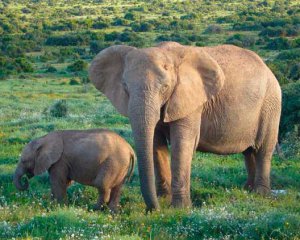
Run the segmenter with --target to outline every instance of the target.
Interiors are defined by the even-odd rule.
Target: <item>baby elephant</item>
[[[14,183],[18,190],[26,190],[28,187],[28,181],[25,177],[25,184],[21,180],[24,175],[30,178],[35,175],[38,175],[48,170],[50,176],[51,186],[51,190],[54,198],[61,202],[66,198],[66,190],[72,179],[79,183],[96,187],[99,191],[99,198],[95,208],[100,210],[106,203],[112,211],[116,211],[119,201],[121,189],[129,170],[129,179],[133,172],[136,157],[132,148],[126,141],[114,132],[107,130],[94,130],[69,130],[52,132],[27,144],[23,151],[14,175]]]

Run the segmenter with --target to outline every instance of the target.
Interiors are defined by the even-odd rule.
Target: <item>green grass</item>
[[[246,179],[246,173],[241,155],[220,156],[196,153],[193,161],[191,194],[194,208],[180,210],[170,208],[169,203],[166,199],[161,199],[162,210],[151,214],[145,214],[145,206],[140,192],[137,169],[135,169],[132,183],[127,183],[123,190],[120,214],[114,216],[107,212],[95,212],[90,209],[97,199],[97,189],[74,183],[68,190],[68,206],[60,206],[51,201],[49,179],[46,173],[30,180],[30,187],[28,191],[22,192],[17,191],[12,182],[12,175],[23,147],[30,140],[48,133],[53,130],[66,129],[110,128],[120,134],[133,144],[130,126],[127,118],[120,116],[105,97],[89,84],[87,93],[83,91],[83,85],[68,85],[70,77],[61,78],[53,73],[37,79],[34,75],[23,80],[13,79],[1,82],[0,109],[0,231],[0,239],[31,239],[35,238],[48,239],[192,239],[300,239],[300,188],[299,175],[300,163],[299,159],[279,160],[276,156],[273,160],[272,177],[272,188],[288,190],[286,194],[265,198],[243,191],[242,186]],[[68,113],[65,118],[53,118],[45,112],[57,99],[67,99]]]

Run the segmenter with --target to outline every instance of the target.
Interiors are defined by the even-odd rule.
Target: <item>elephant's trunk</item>
[[[158,209],[159,205],[156,193],[154,171],[153,152],[153,148],[154,130],[157,123],[159,119],[159,109],[157,110],[153,105],[148,107],[142,106],[136,106],[136,104],[129,103],[129,112],[130,120],[134,138],[138,161],[138,165],[141,188],[142,195],[147,206],[147,211],[150,211],[154,209]],[[142,101],[136,101],[140,103],[144,101]]]
[[[17,189],[21,191],[27,190],[29,186],[28,180],[26,177],[25,180],[24,184],[22,184],[22,178],[24,174],[25,176],[26,171],[24,167],[19,162],[19,164],[15,172],[13,179],[13,181]]]

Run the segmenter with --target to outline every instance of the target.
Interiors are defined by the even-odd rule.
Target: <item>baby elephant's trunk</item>
[[[131,150],[130,162],[129,173],[127,179],[128,182],[132,182],[130,181],[133,175],[135,163],[136,163],[136,156],[133,150]]]
[[[22,184],[22,178],[26,172],[23,166],[19,164],[15,172],[13,179],[14,184],[18,190],[22,191],[27,190],[29,186],[28,181],[28,180],[26,177],[25,180],[24,184]]]

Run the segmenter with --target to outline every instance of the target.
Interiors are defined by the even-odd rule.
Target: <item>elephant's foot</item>
[[[172,201],[172,206],[175,208],[188,208],[192,206],[192,203],[190,199],[190,196],[188,195],[174,196],[173,194]]]
[[[254,187],[254,181],[247,180],[247,181],[244,186],[244,189],[248,191],[253,191]]]
[[[265,196],[269,195],[270,194],[270,190],[271,190],[269,186],[260,184],[256,184],[258,185],[255,185],[254,190],[254,192],[260,195]]]
[[[93,204],[92,209],[95,211],[104,211],[108,208],[106,204],[98,204],[98,203],[94,205]]]

